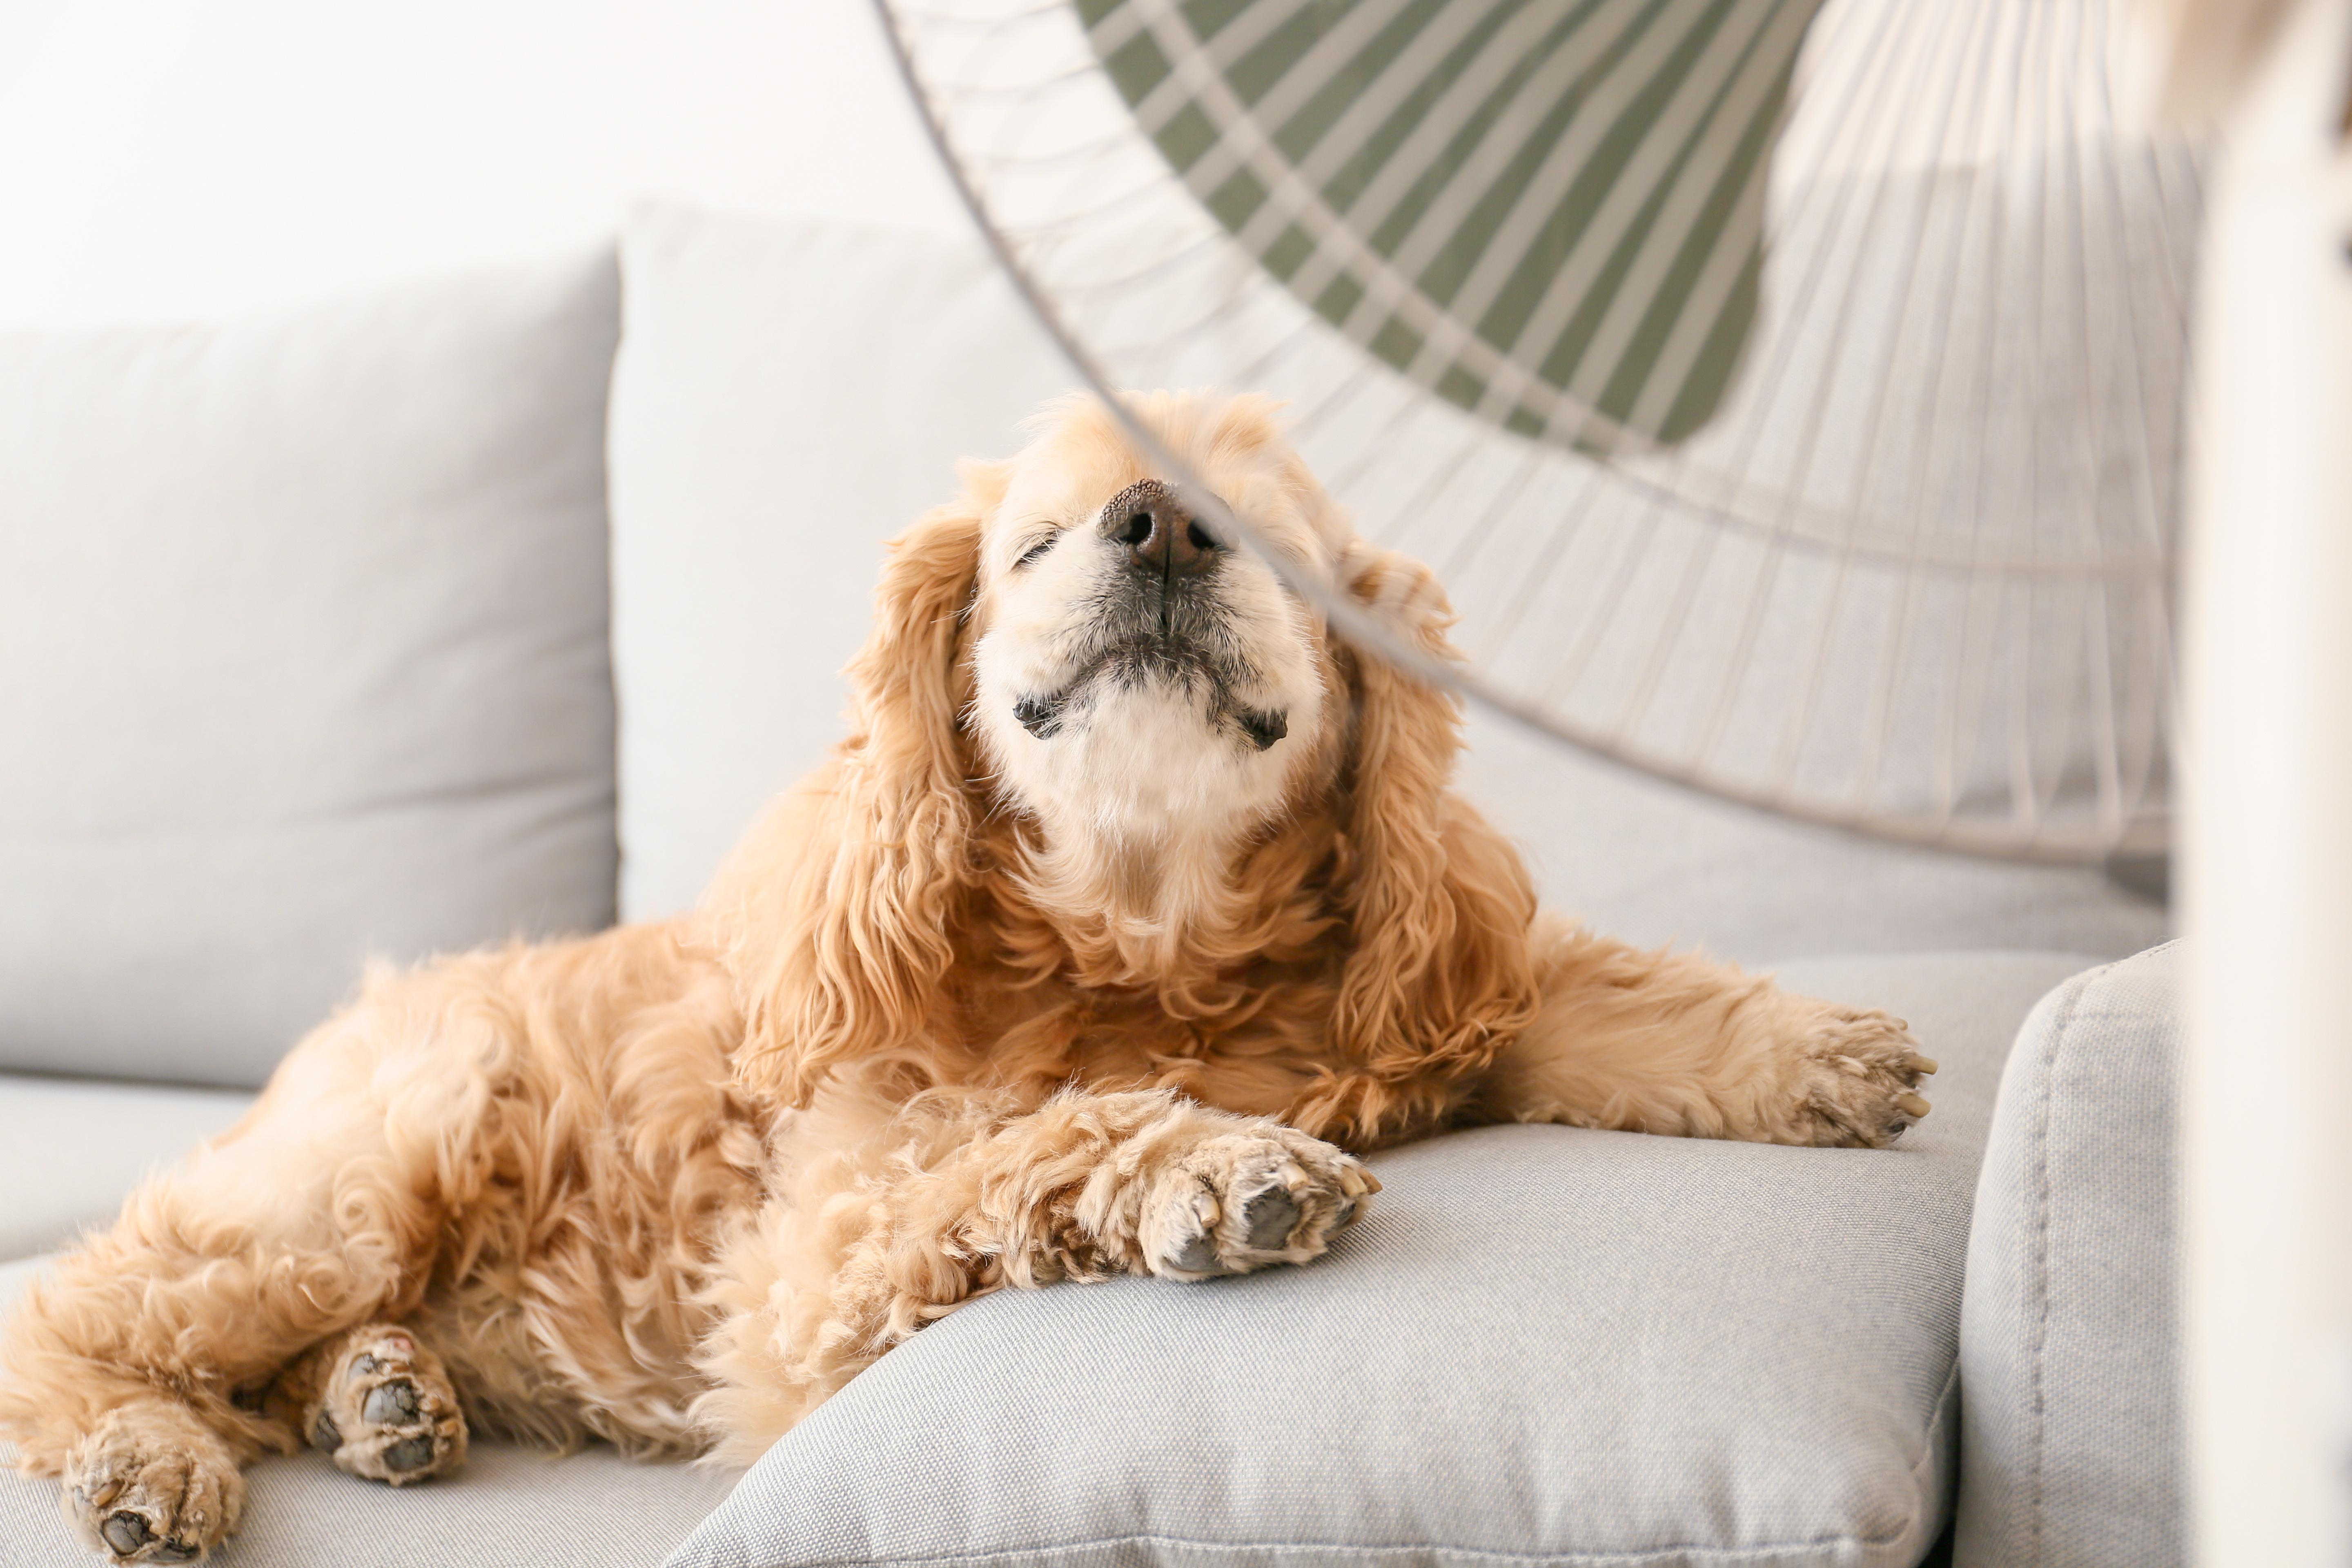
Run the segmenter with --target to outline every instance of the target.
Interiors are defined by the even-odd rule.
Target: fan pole
[[[2185,1149],[2182,1271],[2196,1561],[2209,1568],[2337,1568],[2352,1560],[2352,158],[2345,135],[2352,0],[2296,0],[2270,34],[2227,115],[2224,158],[2208,230],[2197,332],[2197,447],[2191,503],[2187,659],[2189,788],[2184,863],[2189,1034],[2181,1110]]]

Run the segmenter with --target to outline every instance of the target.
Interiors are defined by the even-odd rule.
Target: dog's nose
[[[1139,570],[1170,576],[1197,574],[1212,565],[1223,548],[1186,510],[1171,486],[1160,480],[1146,480],[1122,490],[1103,510],[1100,525],[1104,536],[1127,547],[1131,564]]]

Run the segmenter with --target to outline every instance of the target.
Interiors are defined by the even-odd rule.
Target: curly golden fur
[[[870,638],[852,666],[851,735],[754,826],[689,917],[370,974],[357,1001],[299,1045],[239,1127],[132,1194],[115,1226],[58,1259],[5,1326],[0,1423],[28,1472],[62,1478],[66,1507],[92,1545],[119,1562],[190,1561],[236,1529],[247,1461],[309,1443],[353,1473],[401,1485],[458,1465],[468,1429],[746,1461],[887,1348],[977,1294],[1128,1271],[1188,1279],[1313,1258],[1378,1186],[1355,1154],[1459,1123],[1509,1119],[1799,1143],[1883,1145],[1927,1108],[1912,1091],[1927,1063],[1896,1020],[1801,998],[1700,958],[1637,952],[1538,913],[1517,853],[1448,788],[1458,738],[1452,700],[1339,644],[1263,563],[1201,531],[1095,403],[1053,405],[1016,458],[965,467],[961,498],[919,521],[887,558]],[[1384,607],[1439,655],[1451,612],[1424,568],[1360,541],[1255,398],[1153,394],[1134,406],[1277,550]]]

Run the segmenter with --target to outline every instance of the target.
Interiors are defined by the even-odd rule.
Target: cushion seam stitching
[[[822,1557],[825,1568],[905,1568],[911,1564],[980,1563],[1131,1544],[1171,1545],[1228,1554],[1244,1552],[1347,1552],[1390,1555],[1407,1553],[1521,1564],[1628,1563],[1697,1556],[1735,1560],[1744,1556],[1777,1557],[1794,1552],[1847,1546],[1881,1547],[1900,1542],[1903,1532],[1880,1538],[1842,1533],[1794,1541],[1735,1545],[1675,1544],[1657,1547],[1557,1552],[1521,1552],[1429,1542],[1374,1543],[1335,1541],[1205,1541],[1181,1535],[1138,1532],[996,1549],[985,1552],[911,1556]],[[768,1568],[788,1568],[792,1559],[768,1559]]]
[[[1433,1542],[1375,1543],[1327,1541],[1261,1542],[1216,1542],[1171,1534],[1137,1531],[1050,1543],[1039,1542],[978,1552],[906,1556],[824,1559],[827,1568],[899,1568],[906,1564],[987,1563],[1042,1553],[1063,1553],[1131,1543],[1162,1543],[1222,1552],[1334,1551],[1388,1554],[1412,1552],[1516,1563],[1636,1563],[1643,1560],[1697,1554],[1728,1559],[1745,1555],[1778,1556],[1798,1552],[1850,1545],[1871,1549],[1899,1543],[1919,1521],[1916,1519],[1889,1536],[1870,1536],[1843,1532],[1795,1541],[1726,1545],[1683,1543],[1656,1547],[1559,1552],[1519,1552]],[[1945,1425],[1960,1371],[1957,1354],[1939,1391],[1921,1453],[1906,1472],[1915,1481],[1932,1460],[1936,1437]],[[770,1568],[783,1568],[782,1560],[774,1560]]]
[[[2050,1247],[2052,1193],[2049,1163],[2049,1139],[2059,1060],[2079,1002],[2089,987],[2086,975],[2073,984],[2052,1030],[2050,1053],[2042,1075],[2041,1091],[2032,1132],[2036,1197],[2031,1279],[2035,1297],[2032,1337],[2028,1354],[2030,1384],[2029,1472],[2032,1487],[2026,1520],[2032,1561],[2040,1560],[2043,1538],[2043,1510],[2046,1495],[2046,1357],[2051,1310]]]

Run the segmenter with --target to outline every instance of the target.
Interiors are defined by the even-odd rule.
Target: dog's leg
[[[344,1331],[308,1351],[280,1375],[271,1392],[273,1408],[308,1441],[351,1474],[400,1486],[454,1469],[466,1458],[468,1432],[456,1394],[440,1359],[413,1328],[373,1321]]]
[[[1783,993],[1770,980],[1695,956],[1639,951],[1580,930],[1538,927],[1543,1004],[1537,1020],[1498,1057],[1481,1086],[1474,1112],[1480,1120],[1559,1122],[1589,1127],[1806,1145],[1884,1147],[1929,1110],[1916,1086],[1934,1068],[1899,1018]]]
[[[378,1166],[360,1129],[333,1127],[311,1106],[310,1130],[340,1141],[352,1161],[339,1173],[326,1151],[311,1149],[299,1120],[275,1125],[267,1107],[222,1145],[134,1193],[115,1226],[59,1258],[21,1298],[0,1342],[0,1429],[16,1441],[22,1469],[61,1478],[66,1511],[89,1543],[121,1563],[190,1562],[211,1551],[236,1527],[245,1490],[239,1468],[265,1451],[292,1451],[299,1437],[268,1397],[276,1374],[305,1349],[355,1321],[367,1321],[409,1290],[419,1238],[382,1224],[396,1211],[401,1181]]]
[[[63,1479],[67,1510],[91,1543],[123,1563],[186,1561],[216,1546],[236,1525],[244,1488],[237,1468],[267,1450],[293,1451],[303,1437],[268,1398],[273,1380],[303,1352],[354,1326],[406,1314],[421,1297],[441,1236],[452,1172],[476,1163],[487,1093],[470,1058],[487,1054],[489,1025],[434,1026],[395,1014],[370,1001],[311,1036],[283,1066],[257,1106],[236,1130],[131,1194],[116,1225],[58,1258],[23,1295],[0,1333],[0,1433],[15,1442],[22,1469]],[[434,1042],[394,1057],[402,1041]]]
[[[795,1184],[727,1247],[712,1301],[723,1317],[698,1360],[714,1386],[696,1412],[726,1456],[749,1461],[863,1366],[963,1301],[995,1289],[1134,1271],[1191,1281],[1318,1257],[1379,1184],[1352,1156],[1271,1120],[1209,1110],[1168,1090],[1103,1094],[1066,1091],[1025,1112],[1002,1102],[919,1106],[843,1150],[803,1162]]]

